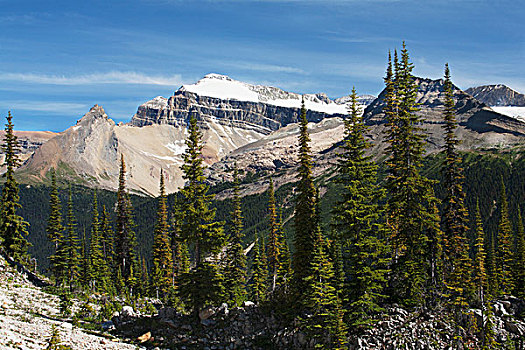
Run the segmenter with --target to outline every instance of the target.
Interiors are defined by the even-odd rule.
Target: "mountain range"
[[[212,183],[231,179],[231,172],[234,162],[247,173],[273,172],[281,169],[281,182],[293,181],[293,176],[286,170],[294,168],[297,124],[302,99],[304,99],[318,172],[323,172],[332,166],[337,150],[336,144],[344,137],[343,121],[349,102],[348,95],[334,100],[322,93],[302,95],[267,86],[247,84],[223,75],[209,74],[194,84],[181,86],[170,98],[159,96],[139,106],[136,113],[127,124],[115,124],[100,106],[96,105],[73,126],[58,134],[35,134],[27,139],[24,155],[27,159],[18,171],[23,182],[45,182],[50,168],[56,168],[59,178],[91,187],[115,189],[118,181],[118,158],[124,154],[128,167],[128,185],[134,193],[153,196],[157,195],[161,167],[167,176],[167,192],[173,192],[183,184],[181,169],[185,147],[186,126],[190,117],[195,115],[202,130],[204,143],[203,156],[209,167],[208,174]],[[504,105],[520,99],[517,93],[513,95],[499,85],[463,90],[455,87],[454,94],[459,125],[458,135],[462,141],[461,149],[504,147],[525,143],[525,122],[515,110],[511,113],[497,108],[517,108]],[[428,131],[428,152],[436,152],[442,143],[441,114],[443,107],[443,81],[417,78],[419,113],[423,118],[423,127]],[[377,98],[367,95],[358,98],[366,121],[370,127],[368,133],[374,146],[372,151],[379,155],[384,148],[383,135],[385,121],[382,112],[384,91]],[[497,107],[489,106],[498,100]],[[255,185],[250,191],[259,191]]]

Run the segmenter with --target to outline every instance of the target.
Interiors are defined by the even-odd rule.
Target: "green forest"
[[[439,154],[425,154],[425,134],[415,101],[417,90],[408,51],[403,43],[402,50],[389,55],[385,81],[386,154],[378,161],[368,151],[371,145],[365,135],[368,128],[359,111],[356,89],[352,90],[350,108],[336,164],[330,172],[315,179],[312,174],[313,160],[304,100],[299,122],[297,181],[275,189],[271,174],[252,174],[243,180],[241,171],[234,169],[234,182],[210,187],[204,175],[202,135],[194,116],[189,120],[183,170],[185,185],[178,193],[166,195],[162,172],[157,199],[128,194],[126,186],[126,154],[121,156],[118,193],[65,184],[50,172],[51,185],[21,185],[16,181],[17,141],[13,133],[12,115],[8,115],[4,145],[7,170],[3,187],[0,226],[2,252],[29,266],[37,265],[39,272],[48,276],[64,303],[74,296],[98,293],[116,302],[105,306],[109,315],[118,302],[154,299],[198,321],[201,310],[224,303],[235,307],[250,299],[284,323],[298,324],[317,349],[347,349],[348,339],[376,326],[387,305],[396,304],[411,310],[437,310],[446,314],[455,326],[454,344],[474,344],[476,349],[518,348],[524,339],[509,339],[506,344],[499,343],[493,333],[491,300],[507,295],[525,298],[525,237],[522,213],[525,196],[525,152],[523,148],[459,151],[452,81],[447,64],[444,75],[445,107],[443,113],[444,146]],[[268,190],[264,194],[239,197],[239,186],[262,178],[268,181]],[[230,200],[216,201],[213,195],[227,188],[234,189]],[[475,321],[470,309],[482,309],[481,323]]]

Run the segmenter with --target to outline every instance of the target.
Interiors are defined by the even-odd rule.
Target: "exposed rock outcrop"
[[[33,153],[33,152],[50,139],[58,134],[50,131],[14,131],[14,135],[18,137],[18,141],[20,148],[20,153],[18,153],[19,158],[22,162],[28,159]],[[6,170],[3,165],[5,157],[3,152],[3,148],[0,147],[0,174],[4,173]],[[3,141],[5,134],[5,130],[0,130],[0,142],[4,142]]]
[[[158,346],[163,348],[238,349],[314,349],[316,344],[302,329],[300,321],[296,320],[288,324],[284,323],[267,310],[265,311],[253,303],[245,302],[242,306],[229,309],[227,304],[223,304],[219,307],[205,309],[199,323],[189,316],[182,314],[171,308],[160,309],[156,316],[135,316],[115,319],[116,333],[127,338],[149,335],[150,346]],[[483,320],[480,309],[472,309],[466,317],[459,332],[461,338],[457,339],[458,329],[450,314],[443,309],[435,310],[411,311],[395,305],[386,307],[373,328],[365,331],[361,334],[350,334],[347,339],[350,350],[381,349],[389,350],[404,349],[425,349],[474,348],[481,343],[480,339]],[[492,318],[495,340],[500,344],[522,341],[525,333],[525,323],[521,315],[525,301],[508,296],[492,302],[494,310],[498,310]]]
[[[103,336],[94,332],[87,332],[81,328],[73,325],[70,319],[66,320],[61,317],[58,297],[43,291],[32,283],[26,273],[21,273],[9,266],[5,259],[0,255],[0,349],[9,349],[40,350],[46,348],[53,326],[57,327],[63,345],[69,345],[73,349],[91,349],[95,350],[116,349],[136,349],[136,345],[126,344],[115,338],[109,339],[109,335]]]
[[[241,168],[253,173],[280,171],[274,180],[279,185],[296,180],[293,168],[297,163],[297,155],[296,148],[298,131],[297,124],[293,124],[279,130],[255,142],[239,148],[223,159],[211,166],[208,173],[212,182],[231,181],[231,170],[235,162]],[[458,147],[463,150],[498,147],[507,147],[519,144],[525,144],[525,122],[493,111],[490,107],[455,87],[454,96],[459,126],[456,133],[461,142]],[[427,153],[438,152],[443,144],[443,113],[444,106],[443,81],[419,78],[416,81],[418,85],[417,101],[419,109],[418,113],[422,118],[422,128],[426,131]],[[330,118],[309,126],[312,140],[311,146],[314,154],[314,174],[323,174],[336,164],[337,142],[343,139],[344,132],[341,118]],[[388,145],[384,141],[386,122],[383,111],[385,91],[364,110],[364,117],[369,129],[366,136],[372,141],[371,154],[380,155]],[[265,179],[241,189],[244,194],[252,194],[264,191],[268,187]],[[220,194],[219,199],[229,195],[228,191]]]
[[[166,186],[167,192],[173,192],[183,184],[182,173],[180,166],[183,162],[182,155],[185,150],[186,127],[183,123],[179,125],[155,124],[142,127],[127,125],[116,125],[107,115],[101,106],[96,105],[73,126],[42,145],[19,170],[20,175],[28,181],[38,182],[46,179],[46,174],[51,168],[55,168],[60,177],[89,186],[115,190],[118,185],[118,177],[120,153],[124,154],[127,165],[128,175],[127,182],[130,189],[137,193],[157,196],[161,169],[162,168],[167,179]],[[203,131],[204,146],[203,153],[206,163],[211,164],[217,161],[230,152],[250,142],[260,139],[263,135],[255,131],[224,126],[211,119]]]
[[[233,163],[249,172],[282,170],[283,182],[293,181],[293,175],[285,170],[295,167],[296,160],[297,120],[299,115],[302,96],[276,88],[243,83],[224,76],[211,74],[195,84],[182,86],[169,100],[160,96],[140,106],[129,125],[115,125],[100,107],[96,106],[75,125],[49,141],[37,150],[20,171],[28,180],[41,181],[52,166],[88,186],[116,189],[117,184],[119,155],[123,152],[128,163],[128,185],[134,192],[157,196],[160,168],[167,174],[167,192],[173,192],[183,185],[181,166],[187,122],[191,115],[195,115],[203,132],[205,162],[209,165],[214,164],[208,171],[211,182],[228,181]],[[498,113],[485,104],[455,87],[454,94],[459,125],[457,136],[462,141],[459,147],[466,150],[489,147],[506,147],[525,142],[525,121]],[[312,148],[321,172],[333,165],[337,149],[334,145],[343,138],[342,118],[347,110],[348,96],[333,101],[323,94],[304,95],[308,118],[311,122]],[[444,96],[443,81],[417,78],[419,113],[422,117],[422,126],[427,134],[427,152],[438,151],[443,143],[442,117]],[[364,111],[365,121],[370,127],[367,135],[373,142],[372,154],[380,154],[387,147],[384,141],[385,119],[382,111],[384,104],[384,91]],[[364,96],[361,103],[369,103],[372,98]]]
[[[495,85],[485,85],[476,87],[468,88],[465,92],[471,95],[475,98],[484,103],[490,106],[514,106],[525,107],[525,95],[514,90],[502,84]]]

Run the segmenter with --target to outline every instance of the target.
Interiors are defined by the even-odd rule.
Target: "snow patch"
[[[196,83],[189,85],[183,85],[179,91],[188,91],[199,95],[228,100],[232,99],[242,101],[261,103],[290,108],[301,108],[302,95],[295,93],[286,92],[278,88],[259,85],[252,85],[235,80],[227,76],[216,74],[209,74]],[[309,94],[304,96],[305,100],[305,107],[310,110],[332,114],[348,114],[347,104],[339,104],[331,100],[324,94]]]
[[[167,98],[160,96],[158,96],[153,99],[149,101],[148,101],[142,105],[153,109],[163,109],[167,106],[168,100]]]
[[[503,107],[491,107],[493,110],[499,113],[519,120],[525,122],[525,107],[505,106]]]
[[[164,146],[167,148],[176,155],[180,155],[184,154],[187,148],[187,145],[186,145],[184,140],[178,140],[173,143],[170,143]]]

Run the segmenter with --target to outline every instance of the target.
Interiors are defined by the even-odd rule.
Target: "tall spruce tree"
[[[425,143],[420,117],[415,113],[417,109],[416,105],[417,87],[412,71],[413,67],[404,42],[400,60],[394,59],[395,76],[393,75],[391,61],[388,66],[385,81],[387,88],[385,112],[387,120],[386,139],[389,144],[388,149],[389,157],[387,161],[388,171],[385,186],[389,194],[387,202],[387,215],[394,252],[393,256],[391,284],[396,297],[408,305],[417,305],[425,300],[430,263],[429,238],[436,230],[439,220],[434,209],[437,201],[433,194],[432,182],[420,174]]]
[[[55,173],[54,169],[51,173],[51,189],[49,206],[50,208],[50,212],[46,228],[48,240],[53,244],[53,253],[49,258],[52,272],[56,286],[61,285],[65,279],[67,257],[66,254],[66,249],[64,233],[64,227],[62,224],[62,213]]]
[[[315,340],[318,348],[337,349],[344,349],[346,341],[345,339],[346,329],[343,319],[343,312],[338,293],[332,283],[334,276],[333,266],[328,256],[326,249],[326,245],[322,236],[321,230],[317,226],[316,239],[313,253],[310,263],[311,273],[304,280],[305,289],[304,294],[303,304],[309,315],[304,321],[304,325],[308,335]]]
[[[442,171],[444,179],[445,197],[443,201],[444,207],[442,217],[442,223],[444,239],[443,245],[445,262],[444,269],[446,288],[452,303],[460,314],[467,305],[468,292],[471,288],[470,283],[470,274],[471,268],[469,254],[469,244],[467,239],[468,225],[468,213],[464,205],[465,195],[463,188],[464,178],[461,167],[461,158],[457,151],[458,140],[454,133],[457,128],[457,124],[453,91],[453,87],[450,77],[450,71],[446,63],[444,77],[444,122],[443,126],[445,143],[444,148],[445,159]]]
[[[384,198],[385,191],[377,185],[377,166],[371,158],[364,153],[371,145],[365,138],[366,128],[358,106],[355,88],[351,92],[350,116],[345,119],[345,138],[339,158],[337,182],[343,185],[341,198],[333,212],[337,238],[342,242],[347,252],[348,261],[346,265],[349,278],[348,294],[349,302],[347,306],[350,324],[358,329],[370,327],[374,322],[375,316],[382,309],[379,305],[382,298],[388,271],[388,263],[387,258],[388,248],[384,240],[385,230],[382,221],[383,211],[378,203]]]
[[[496,242],[497,247],[495,263],[496,267],[496,278],[497,282],[500,287],[500,292],[504,294],[510,294],[514,289],[514,280],[512,275],[514,258],[513,254],[514,248],[513,250],[512,228],[509,217],[508,205],[505,186],[502,178],[501,180],[501,184],[499,206],[499,221]]]
[[[173,254],[174,268],[173,285],[176,285],[181,275],[188,272],[190,264],[188,247],[186,241],[182,238],[181,231],[182,233],[183,214],[181,211],[182,205],[181,198],[175,197],[173,206],[172,225],[172,233],[171,238]]]
[[[299,121],[299,126],[300,132],[298,140],[299,148],[299,162],[298,175],[299,181],[296,190],[297,195],[295,206],[294,221],[295,225],[294,244],[295,249],[292,262],[295,293],[299,298],[304,292],[304,282],[306,277],[310,276],[310,264],[316,240],[315,227],[315,222],[317,221],[316,210],[316,191],[313,180],[312,171],[312,159],[311,150],[309,145],[310,139],[308,129],[308,123],[303,98]]]
[[[90,281],[90,266],[89,251],[87,245],[86,233],[84,229],[81,239],[81,254],[80,252],[81,261],[80,265],[79,284],[85,289],[89,285]]]
[[[126,280],[130,278],[132,264],[136,272],[140,272],[137,264],[136,247],[136,240],[134,230],[134,225],[132,215],[132,205],[128,194],[126,191],[126,167],[123,153],[121,156],[119,180],[119,185],[117,194],[116,225],[114,246],[115,270],[118,271],[120,269],[123,279]]]
[[[269,229],[267,245],[266,249],[267,253],[268,268],[270,281],[269,291],[272,295],[276,288],[278,276],[281,266],[280,258],[281,254],[281,243],[282,241],[279,236],[280,232],[277,214],[276,203],[274,190],[273,179],[270,177],[270,184],[268,190],[268,211]]]
[[[277,281],[277,285],[280,290],[281,300],[284,298],[287,298],[290,290],[290,283],[293,276],[291,261],[291,255],[287,240],[285,236],[283,218],[283,208],[279,206],[279,214],[278,233],[280,250],[278,259],[280,268],[277,274],[278,278]]]
[[[482,306],[485,304],[485,299],[488,289],[488,282],[485,264],[486,259],[485,246],[485,235],[479,207],[479,199],[476,203],[476,209],[475,218],[476,230],[474,246],[473,271],[473,278],[476,294],[476,299],[480,302]]]
[[[215,221],[215,209],[210,208],[213,195],[207,194],[208,190],[203,173],[204,169],[202,155],[202,137],[195,118],[192,114],[190,118],[186,143],[187,149],[183,155],[184,163],[182,167],[185,186],[181,189],[183,218],[181,229],[181,237],[194,247],[194,266],[184,280],[180,290],[187,303],[191,308],[194,315],[198,316],[199,311],[209,303],[220,301],[223,296],[222,276],[217,265],[214,261],[225,244],[225,238],[222,222]]]
[[[488,278],[488,291],[490,295],[495,296],[499,294],[499,287],[496,266],[496,259],[495,240],[493,234],[485,245],[487,249],[486,262],[486,266]]]
[[[268,275],[267,274],[266,256],[264,250],[264,242],[260,242],[260,238],[258,234],[256,234],[256,239],[254,247],[254,256],[251,269],[252,269],[251,297],[258,304],[266,300],[267,282]]]
[[[66,220],[65,236],[66,246],[66,281],[72,291],[75,285],[78,285],[80,257],[79,252],[79,240],[76,228],[76,222],[73,210],[73,205],[71,185],[69,185],[68,196]]]
[[[102,210],[101,226],[102,242],[101,240],[103,250],[104,258],[108,263],[111,267],[111,270],[113,270],[114,253],[113,245],[114,241],[114,232],[112,227],[111,220],[110,216],[106,209],[105,205],[103,205]]]
[[[109,292],[110,273],[108,263],[105,259],[103,250],[102,241],[101,224],[99,219],[98,206],[96,191],[94,191],[93,200],[92,222],[91,227],[91,234],[89,254],[90,267],[89,268],[90,283],[92,290],[100,292]]]
[[[480,305],[482,316],[480,328],[481,332],[481,349],[490,349],[495,348],[494,335],[491,318],[492,318],[492,311],[490,302],[489,287],[489,281],[485,267],[486,259],[486,255],[485,250],[486,242],[479,206],[479,200],[477,200],[476,205],[475,221],[476,229],[474,247],[473,270],[473,282],[475,293],[475,299]]]
[[[165,192],[164,177],[163,171],[161,169],[160,178],[160,195],[158,199],[157,222],[155,227],[153,248],[152,249],[152,286],[156,295],[165,299],[173,285],[173,255],[171,249],[171,244],[168,220],[167,197]]]
[[[12,116],[9,111],[6,120],[4,142],[2,147],[5,155],[3,166],[6,166],[6,172],[2,175],[6,180],[3,187],[2,194],[2,200],[0,210],[0,240],[4,253],[11,257],[16,261],[23,263],[28,263],[28,255],[27,251],[30,245],[26,238],[28,234],[28,224],[21,216],[17,214],[17,210],[21,208],[18,183],[14,176],[15,168],[20,165],[20,160],[18,156],[20,149],[16,135],[14,135]]]
[[[141,268],[140,275],[140,284],[139,282],[140,291],[141,295],[146,296],[149,294],[150,285],[151,285],[148,271],[148,267],[146,261],[146,259],[143,255],[140,260],[140,270]],[[171,277],[173,276],[170,276],[170,284],[168,290],[168,295],[164,298],[169,302],[172,300],[169,300],[172,294],[174,293],[173,288],[171,285]]]
[[[240,305],[246,298],[246,291],[245,287],[246,281],[246,258],[244,254],[243,243],[244,234],[243,233],[243,220],[239,190],[240,183],[237,166],[235,165],[234,171],[233,205],[233,209],[231,213],[230,233],[226,250],[225,265],[224,274],[225,286],[227,286],[227,294],[230,305]]]
[[[521,210],[518,206],[517,228],[516,235],[516,251],[514,265],[514,279],[515,295],[520,298],[525,299],[525,233],[524,226],[521,214]]]

